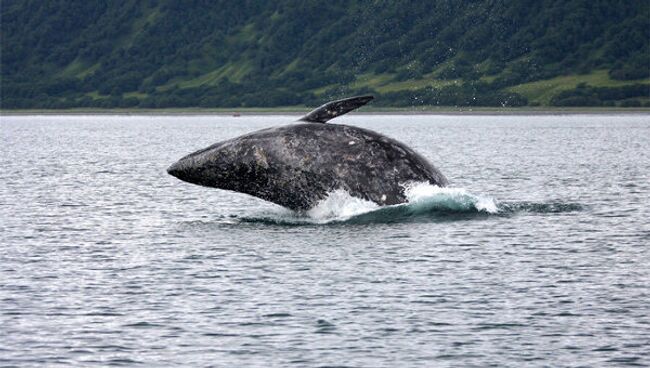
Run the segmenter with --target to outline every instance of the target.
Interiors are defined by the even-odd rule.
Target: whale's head
[[[169,174],[183,181],[199,185],[248,193],[256,191],[259,184],[264,182],[269,168],[264,150],[249,140],[236,139],[219,143],[185,156],[170,166],[167,170]]]

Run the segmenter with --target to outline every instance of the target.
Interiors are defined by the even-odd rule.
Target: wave
[[[500,202],[488,196],[472,194],[463,188],[443,188],[424,183],[408,183],[404,187],[407,203],[384,206],[352,196],[344,190],[335,190],[313,208],[305,213],[298,213],[282,208],[277,208],[252,216],[238,217],[237,221],[284,225],[356,224],[408,222],[436,222],[478,219],[499,216],[510,216],[520,212],[541,213],[551,213],[577,211],[582,209],[581,205],[573,203]]]

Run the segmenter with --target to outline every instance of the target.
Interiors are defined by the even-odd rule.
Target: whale
[[[169,174],[183,181],[197,185],[247,194],[299,212],[311,209],[335,190],[344,190],[351,196],[376,203],[381,206],[407,202],[406,188],[409,183],[424,182],[441,187],[447,186],[448,182],[444,175],[422,156],[403,143],[372,130],[349,125],[327,123],[332,119],[367,104],[374,96],[356,96],[326,103],[312,111],[295,122],[256,131],[234,138],[222,141],[187,155],[171,165],[167,170]]]

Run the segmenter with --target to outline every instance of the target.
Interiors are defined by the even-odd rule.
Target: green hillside
[[[452,106],[650,106],[650,1],[593,1],[525,0],[514,2],[492,0],[454,1],[316,1],[280,0],[275,2],[257,1],[162,0],[101,2],[73,0],[2,0],[1,5],[1,101],[3,109],[94,107],[257,107],[313,105],[324,100],[357,93],[372,93],[380,97],[375,105],[403,107],[425,105]]]

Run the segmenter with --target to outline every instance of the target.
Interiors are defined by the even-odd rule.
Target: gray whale
[[[331,102],[324,105],[302,118],[302,122],[257,131],[212,145],[182,158],[168,168],[168,173],[184,181],[199,185],[244,193],[272,202],[296,211],[304,211],[313,207],[330,192],[337,189],[343,189],[351,195],[383,205],[391,205],[405,202],[404,184],[411,182],[427,182],[442,187],[447,185],[447,178],[424,158],[402,143],[370,130],[352,126],[324,123],[330,119],[352,110],[368,102],[373,96],[362,96]]]

